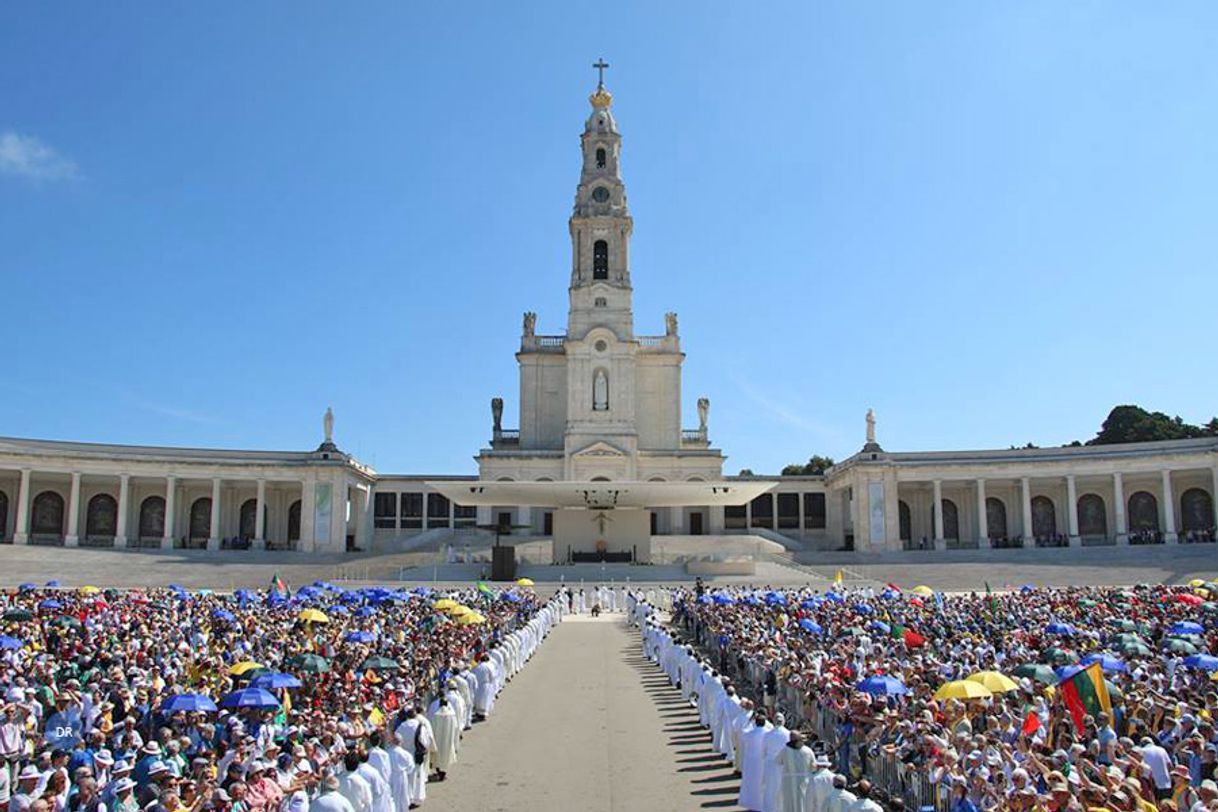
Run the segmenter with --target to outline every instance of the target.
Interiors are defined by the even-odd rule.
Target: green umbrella
[[[1133,644],[1148,645],[1146,641],[1137,634],[1130,632],[1124,632],[1115,635],[1111,638],[1110,643],[1116,645]]]
[[[328,673],[331,669],[329,661],[320,655],[309,653],[294,656],[287,661],[288,666],[295,670],[308,673]]]
[[[396,671],[399,667],[397,661],[381,656],[376,656],[366,659],[360,666],[361,670],[370,670],[379,672],[384,671]]]
[[[61,616],[52,621],[52,625],[55,625],[66,628],[71,628],[78,630],[82,628],[82,624],[80,620],[74,617],[69,616]]]
[[[15,608],[7,611],[3,614],[3,619],[7,621],[29,621],[33,619],[33,615],[30,610],[23,608]]]
[[[1022,664],[1013,669],[1011,675],[1022,678],[1025,677],[1047,685],[1055,685],[1059,681],[1052,667],[1044,664]]]
[[[1112,625],[1123,632],[1131,633],[1136,631],[1138,625],[1131,620],[1126,618],[1115,618],[1110,621]]]
[[[1126,657],[1144,657],[1153,655],[1152,650],[1145,644],[1138,642],[1128,642],[1115,646],[1116,651]]]
[[[1179,638],[1172,637],[1166,639],[1163,646],[1165,650],[1172,653],[1185,654],[1193,654],[1197,653],[1197,647],[1187,640]]]
[[[1091,608],[1097,606],[1097,601],[1090,599],[1081,599],[1077,602],[1079,606],[1085,608]]]
[[[861,636],[865,634],[865,631],[861,628],[856,626],[852,626],[847,628],[843,630],[842,634],[846,636]]]
[[[1077,660],[1077,656],[1073,650],[1056,647],[1051,647],[1043,652],[1043,657],[1051,662],[1065,662]]]
[[[1124,696],[1123,691],[1105,678],[1105,686],[1111,700],[1115,704],[1124,704]]]
[[[1201,604],[1199,608],[1203,611],[1211,614],[1218,613],[1218,603],[1212,602],[1212,601]]]

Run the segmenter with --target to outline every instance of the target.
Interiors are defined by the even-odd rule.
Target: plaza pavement
[[[1140,583],[1183,583],[1195,577],[1212,579],[1218,576],[1218,548],[1214,545],[1147,546],[1012,550],[975,550],[865,554],[849,553],[799,553],[800,568],[769,560],[759,562],[756,576],[709,579],[713,582],[827,586],[839,568],[849,582],[896,583],[904,587],[920,584],[947,591],[983,589],[986,581],[996,590],[1028,583],[1058,586],[1074,584],[1117,585]],[[185,587],[223,589],[265,587],[276,572],[295,587],[318,579],[359,583],[466,584],[487,574],[486,564],[439,564],[418,566],[419,558],[411,554],[301,554],[288,552],[77,549],[35,546],[0,545],[0,589],[28,581],[41,584],[55,578],[65,586],[148,587],[178,583]],[[681,566],[584,565],[555,567],[526,564],[519,571],[542,585],[610,582],[644,584],[692,582]],[[707,552],[713,552],[713,539],[708,537]]]
[[[697,714],[668,683],[662,671],[642,657],[639,637],[618,613],[594,620],[588,616],[569,616],[553,632],[528,665],[502,692],[488,721],[466,733],[458,761],[445,782],[429,784],[425,808],[522,812],[672,810],[735,809],[739,786],[729,765],[711,749],[709,736],[698,724]]]

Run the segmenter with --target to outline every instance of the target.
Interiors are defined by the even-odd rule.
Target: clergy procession
[[[712,746],[740,777],[739,805],[758,812],[833,812],[1027,810],[1137,812],[1215,812],[1218,808],[1218,584],[1195,579],[1186,586],[1040,588],[1030,584],[1008,591],[945,595],[926,588],[848,589],[839,584],[823,594],[807,589],[682,589],[664,593],[671,615],[640,597],[630,596],[630,619],[640,628],[644,655],[662,669],[708,732]]]
[[[278,577],[268,591],[238,590],[230,595],[179,588],[121,591],[25,584],[0,598],[0,812],[137,812],[405,812],[426,802],[428,782],[447,780],[458,764],[464,736],[492,717],[497,697],[531,658],[568,609],[564,600],[543,601],[526,585],[503,590],[483,584],[460,591],[347,589],[321,581],[290,594]]]

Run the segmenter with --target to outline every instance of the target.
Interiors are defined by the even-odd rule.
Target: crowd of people
[[[567,608],[561,600],[542,601],[529,588],[495,589],[484,584],[463,591],[344,589],[321,581],[290,595],[278,581],[270,590],[226,595],[176,588],[123,591],[23,586],[0,600],[0,812],[376,812],[403,812],[424,803],[428,781],[444,780],[459,757],[463,733],[492,714],[496,696],[528,660]]]
[[[669,622],[645,603],[630,608],[642,627],[644,649],[697,711],[715,746],[741,775],[740,805],[765,812],[877,812],[913,809],[964,812],[999,810],[1069,812],[1218,812],[1218,632],[1218,584],[1195,581],[1186,586],[1035,588],[947,595],[927,590],[834,588],[820,595],[811,590],[691,589],[674,591]]]

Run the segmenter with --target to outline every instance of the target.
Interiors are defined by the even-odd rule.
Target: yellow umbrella
[[[79,593],[83,595],[92,595],[100,593],[101,591],[98,587],[89,585],[88,586],[84,586],[79,589]]]
[[[437,601],[433,604],[433,609],[444,610],[449,609],[458,605],[456,601],[450,598],[444,598]]]
[[[1002,693],[1019,689],[1018,683],[1005,675],[995,671],[982,671],[970,675],[967,680],[982,685],[993,693]]]
[[[459,625],[477,625],[486,622],[486,618],[482,615],[476,612],[470,612],[460,617],[457,621]]]
[[[300,612],[298,616],[299,619],[309,623],[328,623],[330,619],[328,616],[319,610],[310,608]]]
[[[257,662],[251,661],[243,661],[234,665],[229,668],[229,674],[239,676],[251,670],[265,668],[265,666]]]
[[[534,586],[534,580],[524,577],[517,579],[516,584],[520,586],[526,587],[530,587]]]
[[[1206,585],[1206,581],[1200,578],[1196,578],[1189,581],[1188,584],[1189,587],[1194,588],[1201,587]]]
[[[928,597],[932,597],[934,594],[934,590],[924,585],[920,585],[914,587],[911,591],[921,596]]]
[[[448,614],[453,617],[459,617],[474,611],[466,606],[457,604],[447,610]]]
[[[959,699],[963,700],[987,698],[992,696],[992,691],[980,683],[967,680],[958,680],[945,683],[936,691],[933,698],[937,700],[950,699]]]

